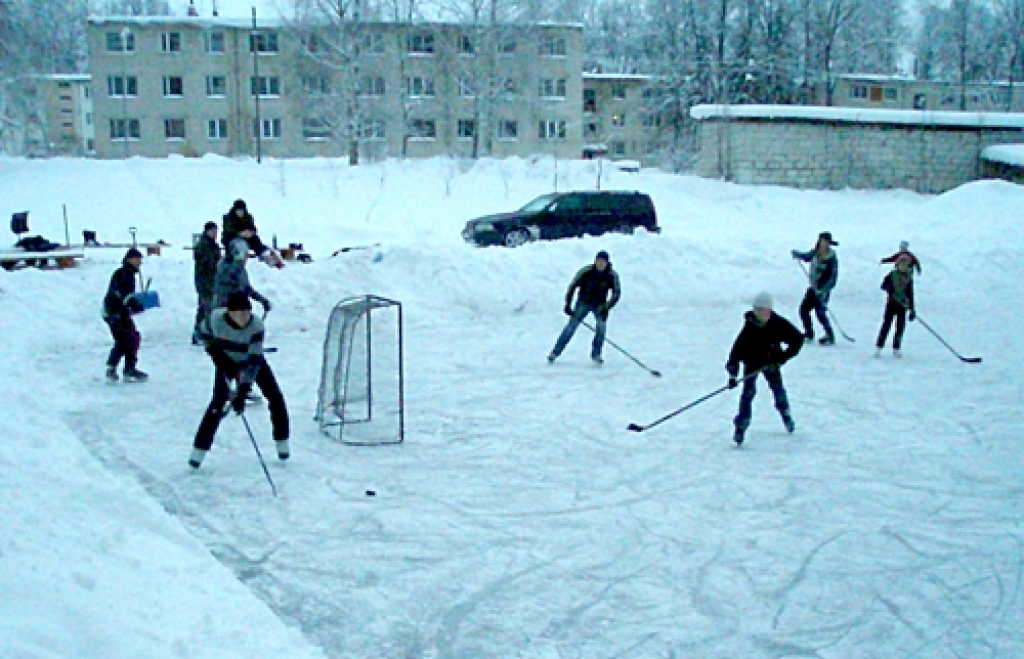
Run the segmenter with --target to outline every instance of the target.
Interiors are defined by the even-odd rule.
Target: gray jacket
[[[243,292],[266,307],[268,303],[267,299],[251,286],[246,268],[249,248],[248,242],[244,238],[238,237],[232,240],[222,259],[218,264],[214,284],[214,307],[226,307],[228,297],[235,292]]]

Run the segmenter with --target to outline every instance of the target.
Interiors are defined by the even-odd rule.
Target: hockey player
[[[249,213],[245,201],[241,199],[236,199],[231,208],[223,217],[223,226],[222,243],[227,250],[232,242],[245,228],[251,228],[251,233],[246,239],[250,249],[256,254],[259,259],[267,264],[277,268],[284,268],[284,262],[279,253],[264,244],[259,237],[256,229],[254,217]]]
[[[835,341],[834,332],[828,317],[827,308],[830,296],[838,280],[839,266],[837,253],[831,248],[840,244],[832,239],[831,232],[823,232],[819,234],[815,249],[805,252],[792,249],[791,254],[794,259],[810,263],[808,275],[809,285],[799,309],[806,340],[813,341],[814,335],[810,312],[813,310],[825,333],[819,341],[820,345],[833,345]]]
[[[250,298],[240,291],[230,295],[226,308],[215,308],[204,322],[202,335],[207,351],[215,365],[213,395],[195,436],[192,452],[188,462],[194,468],[199,468],[212,445],[217,430],[224,415],[227,403],[238,415],[244,411],[247,395],[255,383],[268,402],[273,434],[279,460],[289,459],[289,419],[286,404],[275,377],[263,354],[264,326],[260,319],[252,315]],[[232,393],[232,382],[237,382],[237,386]]]
[[[901,256],[906,255],[910,258],[911,267],[919,276],[921,273],[921,265],[915,254],[909,251],[909,242],[904,240],[900,242],[898,251],[890,256],[881,259],[880,264],[896,263]]]
[[[887,293],[887,297],[882,324],[876,342],[876,349],[875,356],[880,356],[894,319],[896,324],[893,340],[893,353],[896,358],[902,358],[901,346],[907,320],[914,321],[916,317],[914,302],[913,277],[911,271],[913,261],[910,253],[904,253],[897,258],[895,267],[883,280],[880,288]]]
[[[596,320],[596,329],[591,350],[591,359],[597,365],[603,364],[602,351],[606,330],[606,324],[609,312],[619,301],[621,291],[618,274],[613,269],[607,252],[603,250],[597,253],[593,264],[585,266],[578,271],[567,289],[564,311],[570,318],[557,340],[555,345],[547,359],[550,364],[559,357],[572,338],[579,325],[591,312]],[[579,291],[575,306],[573,304],[573,297],[577,290]]]
[[[148,379],[148,375],[137,368],[141,337],[131,316],[144,312],[143,304],[135,297],[136,280],[143,258],[141,251],[133,247],[128,250],[120,267],[112,275],[103,303],[103,317],[110,330],[114,343],[107,360],[106,377],[109,382],[118,381],[117,367],[123,356],[125,363],[123,374],[126,382],[143,382]]]
[[[214,307],[214,287],[218,263],[221,257],[221,248],[217,241],[218,233],[218,225],[214,222],[207,222],[204,227],[204,231],[194,247],[193,251],[194,263],[194,282],[197,295],[197,309],[192,340],[193,345],[200,345],[200,336],[201,323]]]
[[[754,298],[751,311],[744,313],[744,324],[731,349],[726,366],[729,377],[728,386],[734,389],[738,384],[739,365],[743,365],[743,387],[741,393],[738,413],[734,419],[734,440],[738,446],[743,443],[752,413],[752,402],[756,394],[756,373],[763,374],[774,397],[775,406],[788,433],[794,432],[795,424],[782,378],[781,367],[799,353],[803,343],[803,336],[792,323],[774,312],[771,295],[763,291]]]
[[[226,305],[228,298],[232,293],[240,292],[257,301],[263,306],[265,316],[271,309],[270,301],[251,286],[246,267],[250,247],[249,242],[255,234],[255,228],[250,225],[240,225],[236,234],[225,250],[222,260],[218,263],[214,283],[214,289],[215,307],[222,307]]]

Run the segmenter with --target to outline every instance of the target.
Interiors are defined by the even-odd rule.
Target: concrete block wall
[[[852,188],[873,189],[904,188],[926,193],[940,193],[984,176],[980,151],[993,144],[1024,143],[1024,130],[1018,128],[860,123],[812,119],[716,118],[701,120],[699,127],[699,150],[695,171],[700,176],[724,179],[742,183],[783,185],[801,188],[831,189]]]

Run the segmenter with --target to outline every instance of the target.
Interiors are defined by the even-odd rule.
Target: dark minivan
[[[544,195],[530,202],[516,212],[485,216],[467,222],[462,234],[465,241],[479,245],[500,245],[516,247],[533,240],[547,240],[588,235],[599,235],[612,231],[632,234],[638,226],[654,233],[659,232],[654,206],[649,195],[638,192],[610,191],[578,191]]]

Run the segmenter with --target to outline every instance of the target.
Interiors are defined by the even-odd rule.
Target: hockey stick
[[[371,249],[375,247],[379,247],[381,243],[376,243],[368,245],[350,246],[341,248],[337,250],[331,254],[331,259],[341,253],[346,253],[350,251]]]
[[[826,312],[838,331],[843,337],[845,339],[850,342],[855,342],[855,339],[849,335],[843,330],[836,317],[828,306],[826,304]],[[809,273],[802,261],[798,260],[796,261],[805,275],[809,277]]]
[[[660,377],[663,375],[659,371],[651,369],[630,354],[610,339],[605,336],[605,341],[639,366],[653,375],[653,376]],[[580,320],[581,324],[596,333],[596,329],[583,320]]]
[[[643,432],[664,422],[732,388],[728,384],[720,388],[648,424],[644,425],[633,423],[629,424],[627,429],[634,432]],[[745,375],[741,378],[737,380],[737,384],[760,374],[765,369],[761,368]]]
[[[978,363],[982,362],[982,357],[966,357],[961,355],[922,319],[918,316],[915,315],[916,321],[918,322],[924,327],[950,351],[954,355],[963,362],[968,363]]]
[[[270,475],[265,462],[260,451],[244,413],[239,413],[238,416],[240,417],[244,424],[267,479],[272,489],[273,496],[277,497],[277,492],[276,487]]]

